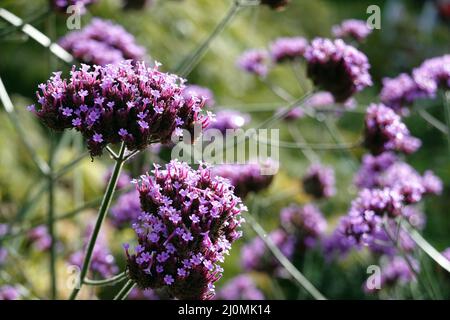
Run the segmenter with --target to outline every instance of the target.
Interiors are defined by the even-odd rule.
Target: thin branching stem
[[[98,280],[84,279],[84,284],[92,286],[101,286],[114,285],[121,282],[127,278],[127,274],[126,272],[122,272],[122,273],[107,279]]]
[[[114,298],[114,300],[124,300],[126,299],[128,295],[135,286],[136,285],[132,280],[128,280],[126,283]]]

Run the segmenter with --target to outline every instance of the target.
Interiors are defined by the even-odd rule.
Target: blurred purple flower
[[[250,115],[233,110],[220,110],[215,113],[215,118],[211,121],[206,130],[211,129],[218,129],[221,133],[225,134],[227,129],[237,129],[241,128],[250,122]]]
[[[21,295],[17,287],[9,285],[4,285],[0,287],[0,300],[19,300]]]
[[[264,296],[262,292],[257,288],[251,276],[244,274],[234,277],[226,283],[218,293],[216,297],[217,300],[264,300]]]
[[[27,232],[27,237],[28,241],[38,250],[41,251],[45,251],[49,249],[50,249],[51,244],[52,240],[47,230],[47,227],[43,225],[36,227]]]
[[[302,180],[303,186],[304,191],[309,194],[318,199],[323,198],[328,198],[334,196],[336,192],[335,187],[335,177],[333,168],[324,166],[318,163],[315,163],[310,166]]]
[[[341,24],[332,27],[332,32],[335,37],[342,38],[350,38],[359,42],[361,42],[367,38],[367,37],[372,31],[367,25],[366,21],[353,19],[348,19],[350,20],[345,20],[341,22]]]
[[[237,61],[237,65],[240,69],[249,73],[254,74],[260,77],[265,77],[269,70],[268,61],[269,63],[269,54],[265,50],[259,49],[252,49],[246,51],[239,57]]]
[[[139,194],[136,190],[132,191],[124,194],[119,197],[114,205],[111,209],[111,220],[113,224],[117,228],[122,229],[131,227],[133,223],[137,222],[138,217],[141,213]]]
[[[424,61],[420,66],[413,70],[413,76],[414,80],[419,88],[421,90],[428,94],[430,97],[434,97],[440,87],[446,89],[450,89],[450,54],[432,58]]]
[[[71,13],[85,14],[86,12],[86,7],[98,1],[96,0],[49,0],[50,4],[53,9],[59,12],[64,13],[68,13],[73,14]],[[70,6],[77,6],[77,9],[73,11],[67,12],[67,11]]]
[[[307,40],[302,37],[282,37],[284,38],[279,38],[274,41],[270,46],[270,54],[273,62],[278,63],[295,60],[295,59],[302,58],[308,44]]]

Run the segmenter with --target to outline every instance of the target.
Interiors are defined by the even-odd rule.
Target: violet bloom
[[[424,229],[426,222],[426,217],[424,213],[415,206],[407,206],[403,208],[402,213],[402,217],[404,217],[409,223],[412,226],[417,229],[422,230]]]
[[[250,122],[250,115],[233,110],[220,110],[215,113],[215,118],[211,121],[206,130],[211,129],[218,129],[221,133],[226,134],[227,129],[233,130],[238,129],[243,127]]]
[[[336,102],[343,102],[347,100],[354,94],[362,90],[366,87],[372,85],[372,81],[369,72],[370,66],[366,56],[355,48],[347,44],[341,39],[332,40],[321,38],[316,38],[311,43],[306,50],[304,55],[307,61],[308,76],[312,79],[314,85],[333,94],[334,98]]]
[[[139,194],[135,189],[118,197],[117,201],[111,209],[111,221],[115,227],[121,229],[131,227],[133,223],[137,222],[138,217],[141,213]]]
[[[303,186],[304,191],[309,194],[318,199],[323,198],[328,198],[334,196],[336,192],[335,187],[335,177],[333,168],[324,166],[320,164],[316,163],[311,165],[308,169],[305,175],[302,180]]]
[[[332,32],[335,37],[342,38],[350,38],[359,42],[361,42],[367,38],[367,37],[372,31],[367,25],[366,21],[354,19],[348,19],[350,20],[345,20],[341,22],[341,24],[332,27]]]
[[[243,246],[241,250],[241,266],[246,271],[259,271],[271,273],[277,273],[281,272],[279,262],[267,248],[267,247],[263,240],[259,237],[255,237],[248,243]],[[268,236],[273,243],[277,246],[284,256],[291,260],[293,258],[295,251],[295,236],[289,234],[283,229],[276,229],[269,234]]]
[[[302,37],[283,37],[275,40],[270,46],[270,54],[273,62],[280,63],[288,61],[292,61],[297,59],[302,58],[308,44],[307,40]]]
[[[337,105],[342,108],[346,110],[354,109],[356,106],[355,99],[351,98],[342,103],[337,103],[333,96],[330,92],[323,91],[319,91],[310,96],[304,103],[305,107],[318,109],[332,106]]]
[[[0,287],[0,300],[19,300],[21,295],[18,288],[14,286],[8,285],[4,285]]]
[[[446,249],[441,253],[447,260],[449,260],[450,262],[450,247]]]
[[[438,195],[442,194],[443,188],[443,184],[441,179],[434,174],[431,170],[427,170],[422,177],[422,184],[425,189],[425,193],[427,194],[431,194]]]
[[[257,288],[251,276],[244,274],[234,277],[226,283],[217,294],[216,299],[221,300],[264,300],[264,296],[262,292]]]
[[[111,253],[108,246],[107,240],[101,232],[94,247],[90,266],[90,270],[94,275],[98,275],[102,278],[106,278],[110,277],[118,272],[118,268],[115,261],[114,257]],[[84,242],[83,249],[77,251],[70,255],[68,262],[69,264],[77,266],[81,268],[85,255],[85,251],[91,234],[93,230],[93,224],[88,226],[84,235],[83,242]]]
[[[115,24],[111,21],[94,18],[89,25],[80,30],[71,32],[58,41],[60,45],[74,56],[78,60],[88,64],[103,65],[114,63],[129,59],[134,60],[140,60],[144,58],[146,54],[145,48],[136,44],[134,37],[125,30],[122,26]]]
[[[41,251],[45,251],[49,249],[50,249],[52,241],[51,237],[48,232],[46,226],[42,225],[37,227],[36,227],[27,232],[27,237],[28,241],[38,250]]]
[[[160,300],[159,296],[158,295],[154,290],[148,289],[144,289],[134,288],[129,294],[127,297],[127,300]]]
[[[421,141],[411,135],[408,129],[399,116],[392,109],[387,107],[382,104],[371,104],[366,111],[365,122],[365,145],[374,155],[378,155],[386,151],[399,151],[408,154],[415,152],[421,145]]]
[[[393,109],[397,113],[401,115],[407,114],[407,107],[413,104],[414,100],[424,97],[424,92],[420,90],[414,79],[407,74],[403,73],[394,78],[383,78],[383,85],[382,89],[380,93],[380,101],[388,107]]]
[[[74,129],[81,132],[87,141],[88,148],[92,156],[101,155],[104,148],[110,143],[115,144],[123,141],[129,151],[145,149],[149,144],[158,141],[165,143],[171,141],[172,134],[187,129],[192,131],[195,123],[200,123],[203,127],[207,126],[210,117],[199,114],[205,102],[195,97],[183,98],[183,80],[175,75],[158,71],[158,64],[154,67],[147,67],[144,62],[123,61],[119,63],[102,67],[83,65],[78,69],[74,66],[71,73],[70,79],[61,79],[61,72],[55,73],[46,84],[40,84],[37,96],[40,107],[28,107],[44,124],[55,130]]]
[[[86,9],[87,6],[92,4],[96,2],[98,0],[50,0],[50,4],[53,9],[59,12],[64,13],[71,14],[75,13],[80,14],[85,14],[87,10]],[[73,10],[68,12],[69,7]],[[70,6],[76,6],[77,7],[72,7]]]
[[[305,113],[304,109],[300,106],[295,106],[297,107],[290,108],[289,110],[285,107],[281,107],[277,112],[278,115],[282,115],[282,119],[288,122],[294,121],[304,117]]]
[[[140,194],[142,213],[133,227],[136,233],[139,244],[135,248],[134,253],[130,254],[126,245],[129,275],[141,289],[149,288],[153,289],[166,288],[172,297],[180,299],[210,299],[214,294],[214,284],[221,276],[223,270],[219,265],[229,253],[232,243],[242,235],[238,229],[243,221],[239,214],[246,209],[239,198],[234,195],[233,188],[227,180],[213,175],[205,164],[201,164],[196,171],[186,164],[173,159],[163,170],[156,165],[151,175],[142,176],[137,183],[137,189]]]
[[[249,73],[254,74],[260,77],[265,77],[269,70],[268,61],[269,63],[269,57],[268,53],[264,50],[260,49],[253,49],[245,51],[237,60],[237,65],[240,69]]]
[[[383,173],[392,165],[397,161],[396,155],[390,152],[386,152],[376,156],[368,154],[364,155],[363,157],[361,166],[359,170],[356,174],[354,180],[355,185],[360,188],[370,188],[379,187],[381,183],[380,182],[381,174]]]
[[[449,54],[438,57],[435,57],[427,60],[422,63],[419,67],[413,70],[413,78],[420,90],[428,94],[428,96],[433,97],[435,96],[439,88],[448,89],[450,88],[450,54]]]
[[[231,185],[234,186],[234,190],[235,194],[244,199],[249,193],[254,192],[256,193],[269,187],[273,180],[273,174],[265,174],[265,170],[270,170],[271,162],[267,163],[231,164],[216,165],[212,170],[212,174],[228,179]]]
[[[266,5],[275,10],[279,10],[283,9],[289,4],[290,0],[261,0],[261,5]]]
[[[408,257],[409,260],[414,269],[414,271],[411,270],[409,264],[405,261],[403,257],[397,256],[390,259],[382,266],[381,277],[380,289],[389,289],[399,285],[401,286],[409,283],[416,280],[414,273],[419,271],[419,263],[415,260],[410,257]],[[377,290],[373,288],[368,288],[365,284],[364,288],[366,292],[373,292]]]
[[[208,88],[197,85],[187,85],[184,89],[184,97],[185,99],[189,99],[189,97],[194,96],[200,99],[201,98],[205,101],[205,105],[209,107],[213,107],[215,104],[215,100],[213,92],[209,89]]]

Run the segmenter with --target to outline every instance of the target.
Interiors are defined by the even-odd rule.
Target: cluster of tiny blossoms
[[[183,129],[193,130],[194,122],[206,127],[209,121],[210,115],[205,116],[200,113],[205,101],[196,97],[183,97],[184,81],[175,75],[158,71],[159,64],[148,68],[144,62],[123,61],[119,63],[103,66],[93,66],[83,65],[78,69],[73,66],[69,80],[61,78],[61,72],[55,73],[46,84],[40,84],[37,94],[39,107],[32,106],[28,107],[43,123],[54,130],[75,129],[81,132],[87,141],[88,147],[92,156],[101,155],[104,148],[110,143],[124,142],[130,151],[143,149],[155,141],[166,143],[170,141],[172,134],[179,136],[183,134]]]
[[[144,58],[146,53],[145,48],[136,44],[133,36],[125,30],[122,26],[115,24],[111,21],[94,18],[89,25],[78,31],[74,31],[68,34],[59,40],[59,44],[81,62],[89,64],[102,65],[119,62],[123,60],[140,60]]]
[[[82,14],[86,13],[86,7],[96,2],[98,0],[50,0],[50,4],[54,10],[55,10],[62,13],[73,13]],[[74,10],[70,12],[66,12],[70,6],[76,6]]]
[[[111,209],[111,213],[110,217],[113,224],[116,228],[120,229],[129,227],[136,222],[141,212],[139,197],[139,193],[135,190],[134,190],[120,196],[117,200],[115,204]]]
[[[19,300],[21,295],[18,288],[14,286],[9,285],[5,285],[0,287],[0,300],[8,301],[11,300]]]
[[[241,55],[237,61],[237,66],[242,70],[247,72],[264,78],[267,74],[269,70],[268,62],[269,60],[269,54],[265,50],[261,49],[251,49],[246,51]]]
[[[411,135],[406,125],[402,122],[401,117],[390,108],[387,107],[382,104],[371,104],[367,109],[365,119],[365,146],[370,150],[372,154],[377,155],[387,151],[399,151],[408,154],[415,152],[421,145],[421,141]]]
[[[367,25],[366,21],[353,19],[348,19],[350,20],[345,20],[341,22],[341,24],[332,27],[332,32],[335,37],[342,38],[350,38],[359,42],[363,41],[372,31]]]
[[[239,214],[246,209],[240,198],[234,195],[233,188],[226,179],[213,175],[207,165],[201,163],[197,171],[185,164],[173,159],[163,170],[156,165],[151,175],[142,176],[137,182],[137,189],[140,195],[142,213],[138,218],[138,222],[133,225],[139,243],[135,248],[134,253],[130,254],[126,245],[129,275],[140,287],[156,289],[165,287],[173,297],[180,299],[210,299],[214,294],[214,284],[221,276],[222,269],[219,264],[229,252],[232,243],[241,236],[241,232],[237,230],[243,221]]]
[[[208,88],[197,85],[187,85],[184,89],[183,93],[185,98],[188,99],[192,96],[195,96],[199,98],[203,98],[205,101],[205,105],[209,107],[213,107],[215,104],[215,98],[213,92]]]
[[[238,129],[243,127],[250,122],[251,118],[249,114],[244,113],[234,110],[220,110],[215,113],[214,121],[211,121],[205,131],[209,129],[215,129],[219,130],[222,134],[226,134],[226,130],[232,129],[230,130]]]
[[[304,55],[307,62],[307,69],[308,75],[312,80],[316,86],[333,94],[336,102],[344,102],[354,94],[362,90],[366,87],[373,85],[369,71],[370,66],[366,55],[349,45],[340,39],[333,40],[321,38],[315,38],[307,48]]]
[[[336,192],[335,187],[335,177],[333,168],[324,166],[320,164],[316,163],[310,166],[302,180],[304,191],[309,194],[318,199],[323,198],[328,198],[334,196]]]
[[[308,43],[306,39],[302,37],[282,37],[284,38],[279,38],[274,41],[270,46],[270,51],[271,57],[273,62],[277,63],[281,63],[287,61],[291,61],[300,58],[302,58],[308,45]]]
[[[216,299],[221,300],[264,300],[264,296],[262,292],[257,288],[253,280],[250,276],[246,274],[242,274],[228,281],[221,289],[217,294]]]

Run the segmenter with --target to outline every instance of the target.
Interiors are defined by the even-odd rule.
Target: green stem
[[[449,153],[450,151],[450,90],[448,91],[444,91],[443,95],[443,99],[444,109],[446,119],[447,127],[447,133],[448,141]]]
[[[194,52],[188,55],[175,69],[175,73],[182,77],[186,77],[192,70],[199,61],[204,55],[212,42],[225,28],[232,20],[235,16],[241,7],[240,1],[233,1],[232,5],[225,16],[216,27],[213,31],[204,41],[201,45],[196,48]]]
[[[49,234],[51,240],[50,245],[50,295],[53,300],[57,298],[57,285],[56,262],[56,244],[55,225],[54,221],[55,199],[55,186],[53,178],[52,180],[52,175],[54,164],[54,138],[51,134],[50,140],[49,159],[48,163],[50,171],[48,177],[48,217],[47,226]]]
[[[116,161],[113,172],[111,176],[99,210],[97,220],[93,231],[88,244],[83,264],[81,270],[79,282],[79,286],[73,289],[69,299],[74,300],[79,292],[84,282],[86,276],[89,269],[92,255],[96,242],[99,233],[108,211],[120,174],[124,161],[123,162],[126,147],[124,143],[122,143],[119,153],[118,159]]]
[[[262,227],[253,217],[251,214],[246,214],[245,217],[249,222],[253,229],[264,242],[268,248],[279,262],[285,269],[301,287],[305,289],[311,296],[317,300],[327,300],[314,286],[285,256],[268,236],[266,231]]]
[[[121,282],[126,279],[127,275],[126,271],[121,273],[113,277],[107,279],[97,280],[86,279],[84,280],[84,284],[92,286],[100,286],[113,285],[117,283]]]
[[[128,280],[127,282],[122,288],[119,292],[114,298],[114,300],[125,300],[129,294],[136,284],[131,280]]]
[[[443,123],[437,119],[426,110],[424,109],[419,109],[418,112],[419,115],[427,122],[434,127],[440,131],[445,134],[448,134],[448,132],[446,124]]]

